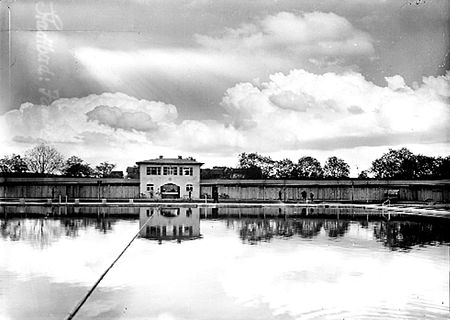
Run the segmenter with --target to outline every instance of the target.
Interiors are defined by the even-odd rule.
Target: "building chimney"
[[[178,159],[182,159],[182,155],[181,157],[179,154]]]
[[[163,155],[161,155],[160,154],[159,159],[163,159]]]

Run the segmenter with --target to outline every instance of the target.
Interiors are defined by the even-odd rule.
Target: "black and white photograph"
[[[189,320],[450,319],[450,0],[0,0],[0,320],[106,319]]]

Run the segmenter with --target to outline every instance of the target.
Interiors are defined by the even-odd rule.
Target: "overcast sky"
[[[391,148],[408,147],[414,152],[435,155],[450,155],[449,98],[449,0],[431,0],[410,5],[407,0],[241,1],[234,0],[150,1],[145,0],[71,1],[22,1],[11,3],[11,33],[8,33],[8,9],[2,1],[1,64],[0,155],[23,152],[42,140],[53,144],[67,156],[75,154],[94,164],[106,160],[117,163],[121,170],[137,161],[159,156],[193,156],[210,167],[214,165],[236,165],[239,152],[258,152],[280,159],[288,157],[295,161],[305,155],[315,156],[322,162],[334,154],[351,164],[353,174],[370,166],[370,162]]]

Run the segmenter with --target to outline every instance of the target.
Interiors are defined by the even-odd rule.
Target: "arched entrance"
[[[168,183],[163,185],[162,185],[160,189],[161,189],[161,198],[164,199],[175,199],[180,198],[180,187],[177,185],[172,183]]]

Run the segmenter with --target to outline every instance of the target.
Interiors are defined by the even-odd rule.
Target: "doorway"
[[[161,186],[161,198],[164,199],[176,199],[180,198],[180,187],[177,185],[172,183],[168,183]]]

